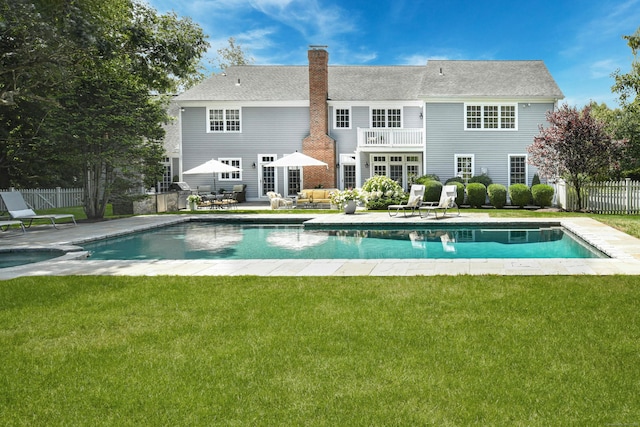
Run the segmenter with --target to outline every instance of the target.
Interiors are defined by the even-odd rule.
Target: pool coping
[[[174,275],[200,276],[241,275],[276,276],[418,276],[470,274],[474,275],[640,275],[640,240],[590,218],[580,217],[552,218],[492,218],[482,213],[464,213],[459,216],[448,216],[443,219],[412,217],[391,217],[385,212],[365,212],[352,215],[336,214],[218,214],[210,216],[198,215],[148,215],[91,223],[80,223],[76,226],[62,226],[57,230],[47,226],[34,226],[25,233],[9,231],[0,234],[0,250],[51,249],[65,248],[65,255],[45,261],[0,269],[0,280],[26,276],[74,275],[116,275],[139,276]],[[325,260],[154,260],[150,261],[118,260],[107,261],[86,259],[88,253],[80,246],[86,242],[172,224],[194,220],[227,221],[231,220],[260,221],[265,219],[272,221],[307,221],[311,224],[332,225],[374,225],[426,224],[430,223],[484,225],[493,224],[558,224],[605,253],[611,258],[571,259],[387,259],[369,260],[347,259]]]

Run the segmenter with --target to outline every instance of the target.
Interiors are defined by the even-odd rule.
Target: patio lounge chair
[[[397,204],[388,206],[388,210],[389,216],[397,216],[402,209],[405,218],[407,215],[407,211],[411,211],[411,215],[414,215],[416,210],[421,204],[425,189],[424,185],[414,184],[411,186],[409,199],[406,204]]]
[[[60,219],[69,218],[71,219],[74,225],[76,225],[74,214],[46,214],[38,215],[31,209],[27,205],[21,193],[17,191],[13,191],[11,192],[0,192],[0,197],[2,199],[11,218],[15,220],[21,220],[28,229],[31,225],[33,220],[49,220],[55,229],[57,227],[56,220]],[[28,224],[24,222],[28,220]]]
[[[442,216],[446,215],[448,209],[457,208],[459,217],[460,211],[455,201],[457,194],[457,187],[454,185],[445,185],[442,189],[440,199],[438,203],[426,204],[420,206],[418,210],[421,218],[423,217],[422,212],[426,212],[425,217],[429,216],[429,212],[433,211],[436,219],[438,218],[437,214],[437,210],[443,210]]]
[[[267,192],[268,198],[269,196],[271,209],[277,209],[281,208],[286,209],[292,209],[294,206],[294,201],[292,198],[288,198],[282,197],[279,193],[271,192]]]
[[[0,230],[5,231],[7,231],[11,225],[20,225],[21,228],[24,234],[25,228],[23,222],[18,220],[0,220]]]

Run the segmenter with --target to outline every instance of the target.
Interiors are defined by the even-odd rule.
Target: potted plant
[[[352,214],[355,212],[358,202],[366,202],[366,193],[361,190],[357,189],[349,189],[331,193],[330,198],[332,204],[337,206],[340,209],[344,209],[345,214]]]
[[[199,203],[201,203],[202,199],[200,195],[194,194],[192,194],[187,197],[187,202],[188,200],[190,210],[196,210]]]

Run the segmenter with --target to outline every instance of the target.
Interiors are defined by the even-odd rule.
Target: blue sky
[[[634,56],[622,36],[633,34],[640,26],[640,0],[609,1],[605,0],[508,1],[414,0],[373,1],[368,0],[146,0],[160,13],[175,11],[178,15],[189,17],[203,28],[211,44],[208,56],[215,57],[217,49],[227,46],[228,37],[234,37],[248,56],[254,58],[257,65],[306,65],[308,45],[328,45],[330,65],[422,65],[429,59],[474,60],[543,60],[566,96],[563,102],[580,107],[592,100],[616,107],[618,98],[610,90],[613,80],[610,75],[617,69],[628,73]]]

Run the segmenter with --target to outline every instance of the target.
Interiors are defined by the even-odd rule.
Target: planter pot
[[[196,210],[197,210],[197,203],[195,202],[189,202],[189,209],[193,211]]]
[[[349,200],[344,206],[344,213],[347,214],[354,214],[356,210],[357,205],[355,200]]]

